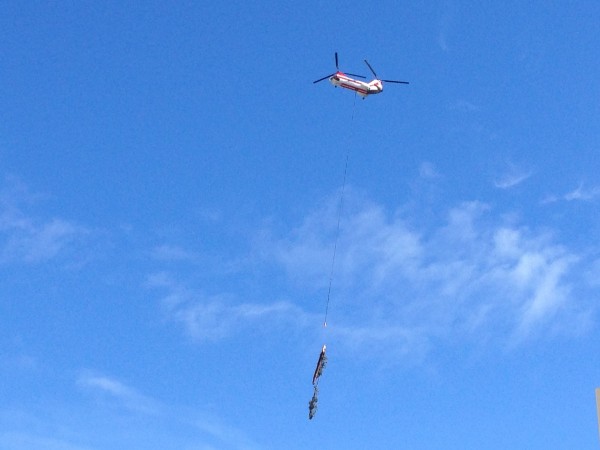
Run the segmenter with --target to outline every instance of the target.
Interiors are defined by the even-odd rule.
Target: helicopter
[[[340,87],[354,91],[364,99],[369,95],[381,93],[383,90],[383,82],[401,84],[410,84],[406,81],[390,80],[379,79],[373,68],[366,59],[364,61],[375,77],[371,82],[361,81],[355,78],[367,79],[363,76],[349,73],[342,73],[339,68],[338,53],[335,51],[335,62],[337,71],[313,82],[313,84],[320,82],[327,79],[336,87]]]

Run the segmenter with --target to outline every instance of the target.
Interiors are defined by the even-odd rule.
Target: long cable
[[[324,321],[323,326],[327,328],[327,320],[330,300],[337,247],[340,231],[341,216],[343,208],[343,204],[349,159],[350,149],[350,145],[347,145],[343,181],[338,208],[336,233],[331,266]],[[325,353],[326,345],[323,345],[312,380],[313,386],[313,396],[309,402],[309,421],[313,418],[317,410],[318,394],[318,382],[327,361]],[[354,114],[356,103],[356,91],[353,104],[351,122],[351,134],[352,136]]]
[[[343,202],[345,190],[350,149],[350,145],[346,145],[347,149],[345,161],[345,165],[343,178],[343,182],[338,206],[337,225],[333,254],[330,272],[326,306],[323,326],[327,327],[327,321],[329,305],[333,278],[337,248],[340,230],[341,215],[343,208]],[[353,123],[356,101],[356,93],[355,91],[351,120],[351,124],[350,128],[352,133],[353,127]]]

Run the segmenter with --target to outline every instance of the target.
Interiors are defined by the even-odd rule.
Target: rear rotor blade
[[[377,80],[378,78],[375,72],[371,66],[366,59],[364,61],[371,71],[375,77]]]
[[[337,71],[339,71],[338,57],[338,53],[336,51],[335,54],[335,62]]]
[[[389,80],[379,80],[381,81],[390,83],[405,84],[409,84],[409,82],[405,81]]]
[[[336,74],[334,73],[329,75],[328,75],[317,80],[312,83],[314,84],[329,78],[334,75]]]

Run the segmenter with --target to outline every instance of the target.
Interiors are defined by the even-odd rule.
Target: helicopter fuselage
[[[380,80],[375,79],[368,83],[350,77],[343,73],[338,71],[328,79],[335,87],[340,87],[354,91],[358,94],[365,98],[369,95],[381,93],[383,89],[383,86]]]

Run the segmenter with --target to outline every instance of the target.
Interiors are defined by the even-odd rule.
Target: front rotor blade
[[[334,73],[329,75],[328,75],[324,77],[322,77],[322,78],[315,81],[312,83],[314,84],[329,78],[334,75],[336,74]]]
[[[377,78],[378,78],[375,72],[371,66],[366,59],[364,61],[371,71],[377,80]]]
[[[337,71],[339,71],[338,57],[338,53],[336,51],[335,54],[335,62]]]
[[[390,83],[405,84],[409,84],[409,82],[405,81],[389,80],[379,80],[381,81]]]

